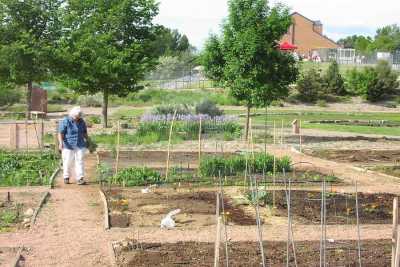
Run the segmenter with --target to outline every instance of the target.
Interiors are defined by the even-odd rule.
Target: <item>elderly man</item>
[[[75,107],[70,110],[69,115],[62,120],[59,125],[58,135],[59,145],[59,149],[62,153],[63,167],[63,175],[65,184],[69,184],[70,174],[70,170],[74,162],[75,165],[75,173],[78,185],[85,185],[84,174],[84,154],[86,149],[86,145],[89,140],[86,124],[82,117],[82,113],[80,107]]]

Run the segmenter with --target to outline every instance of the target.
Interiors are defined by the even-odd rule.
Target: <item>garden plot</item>
[[[215,220],[216,202],[216,191],[209,189],[197,189],[193,190],[183,189],[178,190],[170,189],[154,189],[152,193],[144,194],[138,189],[114,189],[106,192],[107,199],[109,204],[110,214],[110,221],[111,227],[126,227],[130,226],[137,227],[160,227],[161,220],[171,211],[177,209],[181,209],[181,213],[176,216],[177,228],[196,228],[209,226],[214,224]],[[225,196],[224,203],[224,208],[225,216],[231,225],[255,225],[256,221],[255,217],[245,212],[241,207],[237,205],[227,196]]]
[[[384,164],[391,164],[396,163],[400,161],[400,150],[339,150],[335,150],[305,150],[304,152],[309,155],[330,160],[340,162],[346,163],[350,163],[365,166],[369,165]]]
[[[0,192],[0,232],[12,232],[21,230],[29,228],[31,220],[34,215],[35,210],[38,206],[43,194],[44,193],[22,192],[15,192],[11,193],[5,192]]]
[[[214,243],[183,242],[179,243],[156,243],[152,244],[126,240],[115,245],[118,266],[189,266],[193,267],[208,266],[213,266],[214,260]],[[228,249],[229,261],[229,266],[243,266],[256,267],[261,266],[261,262],[260,251],[258,243],[248,242],[242,242],[238,243],[229,243]],[[339,242],[331,243],[327,246],[326,255],[326,260],[327,266],[358,266],[357,246],[357,242],[353,241]],[[391,244],[390,240],[379,240],[369,241],[365,240],[362,244],[361,255],[363,266],[390,266]],[[320,241],[313,241],[311,242],[295,242],[297,260],[298,266],[319,266],[320,262]],[[286,263],[286,242],[264,242],[264,249],[268,266],[284,266]],[[221,249],[220,266],[224,266],[225,262],[224,249],[222,244]],[[290,261],[291,266],[294,266],[293,256]]]
[[[394,195],[388,194],[376,194],[358,193],[359,217],[360,224],[390,224],[392,221],[392,211]],[[295,222],[303,224],[317,224],[321,222],[321,193],[314,191],[295,190],[291,192],[291,213]],[[326,220],[327,224],[356,224],[356,199],[355,194],[346,194],[331,192],[326,192]],[[273,209],[273,215],[280,217],[287,217],[287,200],[285,191],[275,191],[275,209]],[[267,203],[272,205],[273,201],[273,192],[269,191],[266,193]]]
[[[166,163],[168,155],[168,151],[150,151],[146,150],[144,151],[120,151],[119,158],[119,166],[123,167],[140,166],[144,166],[154,168],[165,168]],[[199,152],[181,151],[170,151],[170,167],[180,167],[184,168],[193,169],[198,167],[199,156]],[[98,153],[100,161],[109,165],[114,166],[116,159],[115,153],[108,151],[99,151]],[[209,156],[217,154],[219,155],[222,153],[202,153],[202,156]],[[233,154],[232,153],[223,153],[223,157],[227,157]]]

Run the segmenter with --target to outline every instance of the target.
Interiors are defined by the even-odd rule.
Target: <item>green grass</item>
[[[121,108],[116,111],[112,113],[111,118],[112,119],[118,120],[122,120],[136,118],[141,116],[145,113],[146,109],[139,109],[125,108]]]
[[[316,124],[304,123],[302,128],[309,129],[316,129],[328,131],[340,132],[344,132],[360,134],[372,134],[376,135],[395,136],[400,136],[400,128],[396,127],[381,127],[359,126],[342,125],[332,124]]]
[[[362,120],[366,121],[373,120],[382,120],[400,122],[400,117],[398,113],[368,112],[329,112],[307,111],[296,111],[282,110],[276,111],[276,110],[268,113],[268,126],[273,127],[274,120],[277,128],[281,127],[282,120],[285,127],[291,127],[291,122],[296,119],[302,120],[302,127],[306,129],[316,129],[328,131],[345,132],[360,134],[370,134],[383,135],[400,136],[400,128],[396,127],[382,127],[360,126],[329,124],[308,123],[307,121],[332,120]],[[264,125],[265,121],[265,115],[252,117],[253,125]],[[246,111],[230,110],[226,110],[226,114],[244,114]],[[244,126],[246,118],[241,116],[240,121]],[[262,113],[266,110],[254,110],[253,113]]]
[[[181,104],[194,105],[200,102],[205,99],[208,99],[220,105],[236,105],[239,103],[228,94],[226,90],[218,89],[193,89],[176,90],[154,89],[147,89],[137,93],[131,94],[124,98],[112,97],[110,101],[112,105],[125,105],[148,106],[164,104]]]

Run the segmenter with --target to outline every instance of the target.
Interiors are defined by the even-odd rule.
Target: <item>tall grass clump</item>
[[[259,174],[264,173],[273,172],[274,168],[274,158],[272,155],[263,153],[256,153],[253,158],[252,154],[248,154],[246,159],[246,155],[236,155],[231,157],[225,158],[222,156],[213,156],[203,157],[199,166],[201,175],[204,176],[217,176],[220,174],[223,176],[234,176],[245,172],[246,168],[246,162],[247,160],[247,167],[249,172]],[[288,157],[284,157],[280,158],[276,158],[276,172],[288,171],[292,170],[291,169],[291,159]]]

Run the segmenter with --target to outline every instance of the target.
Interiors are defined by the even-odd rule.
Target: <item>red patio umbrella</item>
[[[294,45],[287,42],[285,42],[279,45],[279,49],[285,51],[292,51],[297,49],[298,47]]]

